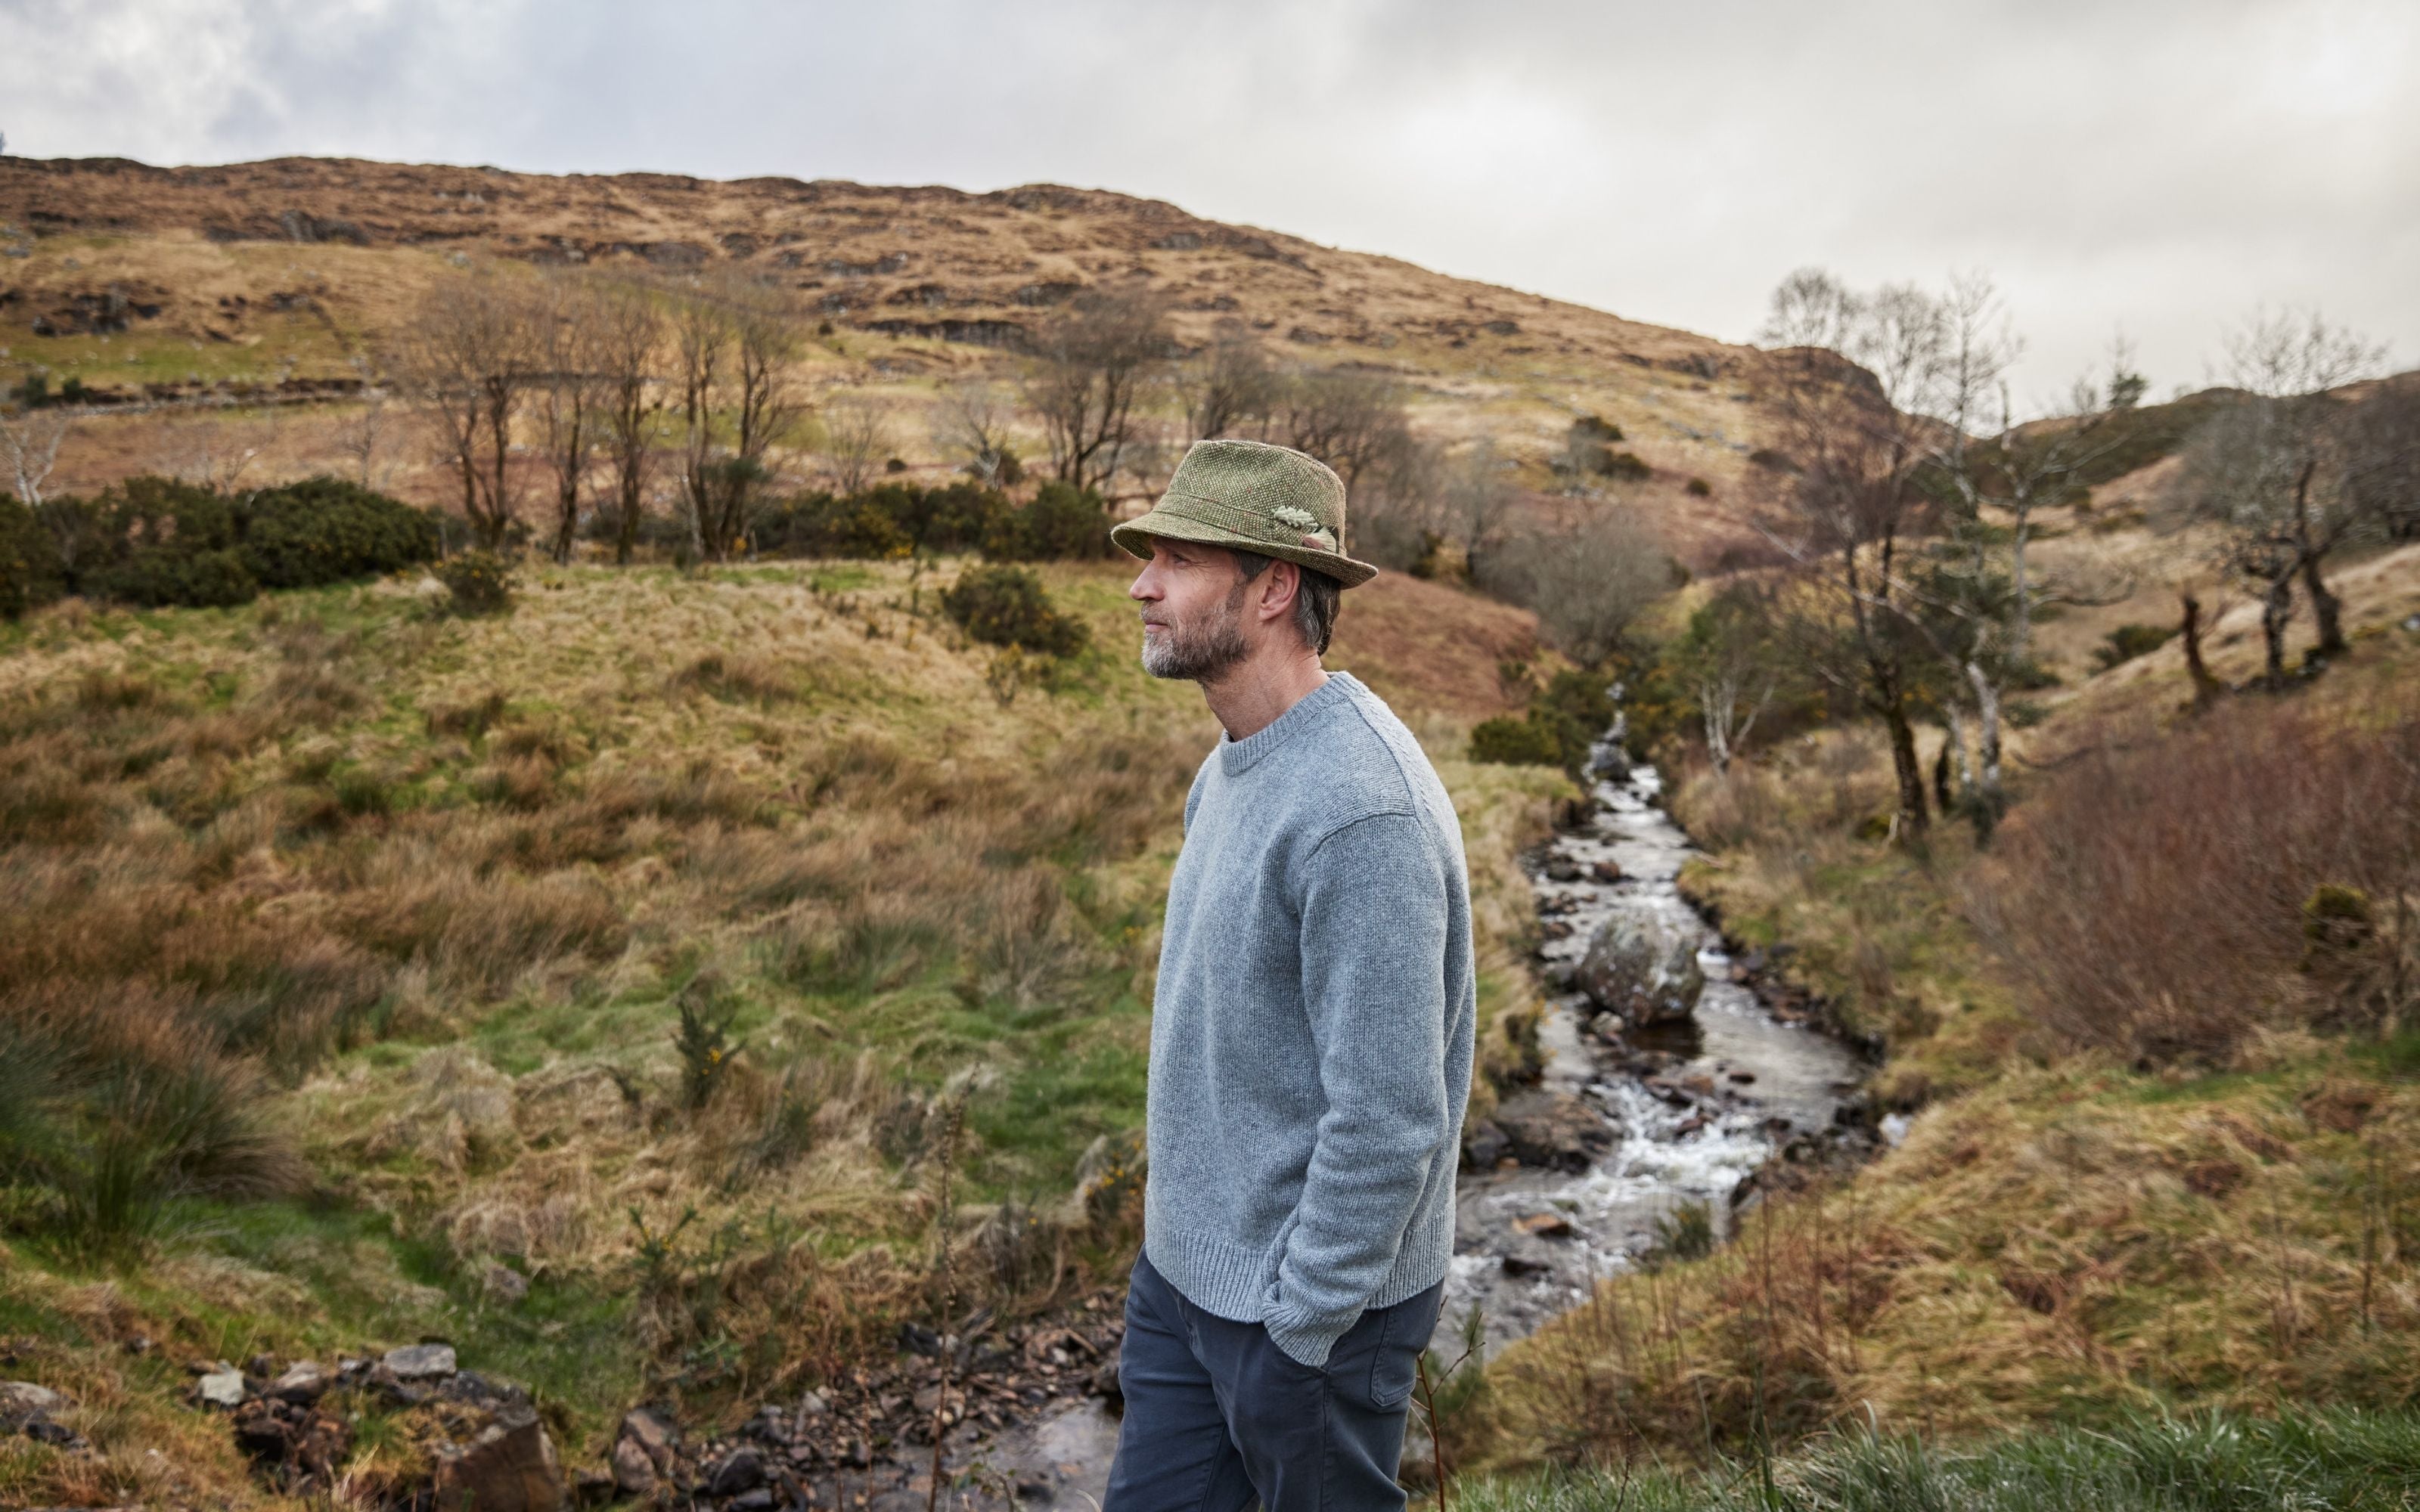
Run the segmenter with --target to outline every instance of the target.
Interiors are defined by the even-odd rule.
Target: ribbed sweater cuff
[[[1339,1317],[1312,1317],[1287,1304],[1280,1304],[1266,1310],[1262,1322],[1278,1348],[1296,1362],[1314,1368],[1323,1368],[1337,1340],[1359,1319],[1361,1310]]]

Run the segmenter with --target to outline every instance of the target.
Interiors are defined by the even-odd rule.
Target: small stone
[[[1623,880],[1624,874],[1618,863],[1610,859],[1600,859],[1590,869],[1590,873],[1594,880],[1600,883],[1610,884]]]
[[[775,1495],[771,1488],[760,1487],[740,1494],[728,1503],[728,1512],[769,1512],[776,1504]]]
[[[765,1468],[762,1455],[754,1449],[743,1447],[734,1452],[714,1470],[708,1483],[708,1493],[719,1498],[732,1497],[761,1487],[765,1479]]]
[[[0,1419],[10,1419],[64,1410],[71,1405],[70,1398],[56,1391],[32,1382],[12,1381],[0,1382]]]
[[[1730,1071],[1728,1077],[1733,1084],[1745,1085],[1754,1083],[1757,1079],[1756,1072],[1745,1071]]]
[[[626,1437],[616,1441],[610,1457],[613,1483],[622,1492],[636,1497],[652,1496],[658,1478],[653,1461],[646,1448],[635,1439]]]
[[[1507,1254],[1501,1257],[1501,1269],[1508,1277],[1523,1278],[1547,1273],[1552,1267],[1516,1255]]]
[[[54,1447],[78,1453],[90,1447],[88,1442],[72,1430],[45,1417],[35,1417],[24,1424],[20,1431],[26,1437]]]
[[[488,1295],[508,1304],[518,1304],[527,1297],[530,1282],[520,1273],[503,1264],[490,1264],[483,1273],[483,1287]]]
[[[1526,1216],[1516,1221],[1513,1227],[1520,1232],[1542,1238],[1567,1239],[1574,1235],[1574,1227],[1568,1218],[1558,1212],[1541,1212]]]
[[[452,1346],[442,1344],[422,1344],[402,1347],[387,1351],[382,1362],[386,1369],[399,1381],[409,1384],[430,1382],[455,1374],[457,1370],[457,1355]]]
[[[678,1434],[670,1418],[647,1408],[638,1408],[627,1412],[622,1422],[619,1436],[624,1442],[636,1442],[660,1470],[666,1463],[673,1447],[678,1441]]]
[[[331,1374],[318,1363],[305,1360],[290,1365],[268,1388],[268,1394],[284,1401],[303,1405],[314,1404],[333,1384]]]
[[[247,1395],[246,1382],[241,1372],[229,1367],[202,1376],[195,1386],[202,1404],[232,1410],[242,1404]]]
[[[1508,1152],[1525,1165],[1548,1167],[1576,1172],[1586,1170],[1597,1155],[1611,1148],[1614,1133],[1604,1118],[1575,1096],[1533,1088],[1506,1099],[1497,1105],[1493,1121],[1508,1139]]]
[[[809,1389],[802,1395],[798,1410],[800,1417],[814,1417],[823,1415],[829,1409],[825,1398],[816,1390]]]

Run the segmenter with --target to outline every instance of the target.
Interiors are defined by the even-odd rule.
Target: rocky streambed
[[[1760,1172],[1776,1160],[1831,1161],[1869,1144],[1856,1090],[1864,1070],[1854,1050],[1818,1028],[1809,1006],[1779,985],[1761,957],[1732,958],[1714,926],[1681,893],[1677,877],[1697,850],[1662,807],[1659,774],[1626,761],[1611,736],[1593,753],[1590,801],[1576,821],[1526,858],[1541,913],[1540,966],[1550,995],[1539,1029],[1544,1067],[1538,1086],[1505,1097],[1492,1118],[1466,1132],[1455,1254],[1441,1329],[1458,1336],[1475,1308],[1491,1349],[1523,1335],[1584,1298],[1593,1280],[1630,1267],[1659,1246],[1721,1240]]]

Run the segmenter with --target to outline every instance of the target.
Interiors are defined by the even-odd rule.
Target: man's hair
[[[1328,575],[1298,564],[1299,579],[1294,612],[1295,627],[1306,645],[1321,656],[1326,652],[1341,602],[1342,581]],[[1244,584],[1256,579],[1277,558],[1231,547]]]

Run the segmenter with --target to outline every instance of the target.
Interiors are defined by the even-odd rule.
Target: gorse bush
[[[51,535],[32,511],[14,498],[0,497],[0,619],[15,619],[31,609],[58,597],[64,588],[56,549]]]
[[[786,501],[768,512],[753,537],[760,552],[819,558],[895,559],[917,553],[979,552],[994,561],[1012,562],[1098,558],[1109,552],[1107,513],[1097,494],[1055,482],[1043,486],[1033,502],[1019,506],[999,492],[962,481],[930,489],[886,482],[853,495],[808,494]]]
[[[321,477],[252,494],[240,512],[244,562],[263,587],[287,588],[312,586],[388,573],[436,558],[439,548],[439,528],[429,515],[344,480]]]
[[[13,616],[66,593],[147,607],[227,607],[248,602],[263,589],[319,586],[387,572],[437,556],[440,532],[429,515],[354,485],[325,477],[235,496],[162,476],[139,476],[113,486],[90,499],[70,496],[45,501],[39,519],[14,502],[0,509],[0,613]]]
[[[495,614],[509,611],[513,603],[512,571],[508,563],[491,552],[475,549],[451,555],[434,567],[435,576],[449,590],[452,611],[468,616]]]
[[[1471,756],[1475,761],[1560,766],[1576,776],[1581,770],[1594,742],[1612,725],[1615,710],[1608,689],[1611,680],[1604,671],[1586,669],[1564,669],[1532,692],[1528,711],[1520,717],[1504,716],[1482,721],[1472,730]]]
[[[969,568],[941,596],[944,611],[973,639],[987,644],[1012,646],[1053,656],[1072,656],[1084,648],[1090,637],[1083,624],[1053,609],[1042,582],[1025,568],[998,565]]]

